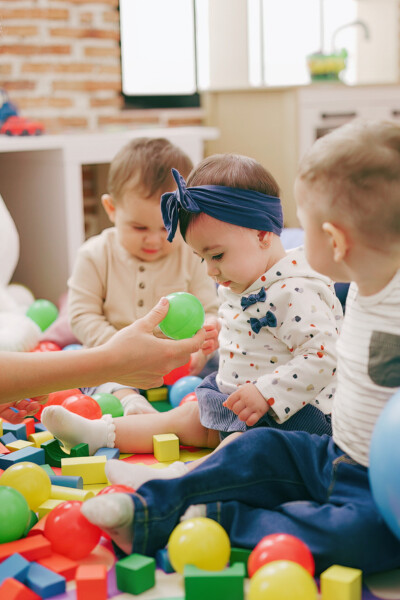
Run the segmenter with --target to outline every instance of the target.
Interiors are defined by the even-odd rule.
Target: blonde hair
[[[119,151],[112,161],[109,169],[107,185],[109,194],[113,197],[114,201],[118,201],[127,189],[137,189],[146,198],[150,197],[159,192],[161,193],[175,189],[176,185],[171,173],[171,168],[175,168],[186,178],[193,166],[191,160],[180,148],[163,138],[147,138],[143,137],[132,140]]]
[[[299,167],[297,177],[308,184],[319,187],[322,193],[318,196],[321,202],[315,209],[324,219],[349,225],[354,232],[370,246],[379,247],[400,244],[400,126],[390,121],[369,121],[358,119],[335,130],[317,141],[303,159]]]

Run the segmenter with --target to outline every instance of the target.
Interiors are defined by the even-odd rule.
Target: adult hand
[[[269,406],[264,398],[255,385],[250,383],[241,386],[224,401],[223,405],[234,412],[238,416],[240,420],[246,423],[248,427],[255,425],[260,418],[269,410]]]
[[[0,404],[0,418],[3,418],[9,422],[14,424],[18,424],[22,422],[27,416],[32,416],[39,410],[40,406],[39,402],[34,401],[30,401],[27,399],[23,399],[12,403]]]
[[[199,330],[194,337],[182,340],[175,340],[158,338],[154,334],[154,330],[165,317],[168,311],[169,304],[167,298],[162,298],[158,304],[144,317],[118,332],[105,344],[97,349],[106,351],[110,359],[110,380],[138,388],[145,389],[161,386],[163,382],[163,376],[178,367],[188,362],[191,354],[198,351],[205,341],[206,334],[204,329]]]

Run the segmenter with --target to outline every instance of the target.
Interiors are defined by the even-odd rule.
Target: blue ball
[[[169,402],[174,408],[178,406],[183,398],[188,394],[194,391],[197,386],[202,382],[202,378],[195,376],[186,376],[181,378],[172,385],[169,391]]]
[[[400,539],[400,447],[399,442],[400,420],[400,390],[391,397],[380,415],[374,428],[370,448],[370,457],[369,476],[372,494],[381,515],[395,536]]]
[[[82,344],[74,343],[76,344],[70,344],[65,346],[62,350],[65,351],[78,350],[83,348]]]

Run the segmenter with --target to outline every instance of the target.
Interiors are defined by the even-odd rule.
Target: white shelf
[[[205,127],[184,127],[180,128],[159,128],[137,129],[120,132],[55,135],[46,135],[34,137],[14,137],[0,136],[0,193],[16,224],[20,237],[21,254],[19,262],[13,279],[29,287],[36,296],[55,301],[66,289],[66,282],[74,263],[77,251],[84,240],[84,223],[82,177],[82,164],[108,164],[122,146],[132,138],[141,137],[165,137],[185,151],[196,165],[203,157],[204,141],[218,138],[218,129]]]

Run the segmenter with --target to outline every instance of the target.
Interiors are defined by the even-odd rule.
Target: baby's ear
[[[349,249],[349,242],[345,231],[344,230],[329,222],[324,222],[322,225],[322,229],[328,237],[329,237],[333,255],[333,259],[337,264],[345,259]]]
[[[105,211],[107,214],[111,222],[114,223],[115,221],[115,205],[112,196],[108,194],[103,194],[101,197],[101,202]]]
[[[257,235],[261,246],[264,248],[268,248],[270,245],[270,238],[271,232],[262,231],[258,231]]]

